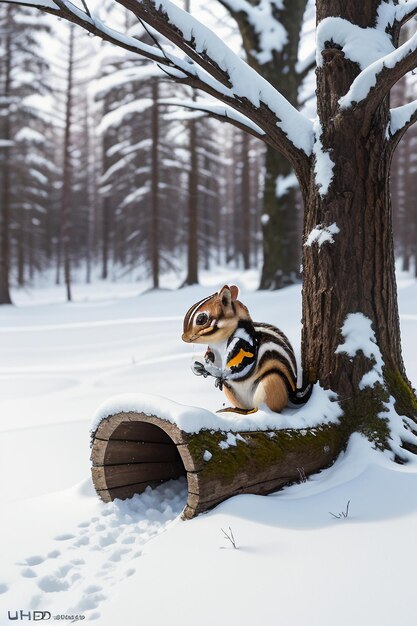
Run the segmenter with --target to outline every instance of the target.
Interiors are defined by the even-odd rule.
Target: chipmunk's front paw
[[[209,377],[209,372],[205,369],[204,364],[198,361],[196,361],[192,364],[191,368],[194,374],[198,376],[202,376],[206,378],[208,375]]]

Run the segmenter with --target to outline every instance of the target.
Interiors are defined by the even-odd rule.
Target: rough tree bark
[[[332,180],[328,192],[322,196],[316,184],[313,169],[308,184],[302,186],[305,208],[304,240],[319,225],[329,226],[335,223],[340,230],[334,237],[334,244],[303,245],[303,325],[302,346],[304,370],[311,381],[317,381],[338,393],[349,430],[360,430],[382,442],[387,434],[383,420],[376,417],[384,411],[383,402],[387,400],[387,391],[394,397],[399,412],[414,418],[417,413],[417,403],[405,373],[401,350],[392,234],[389,175],[393,146],[385,137],[389,116],[389,98],[384,98],[372,111],[369,99],[341,112],[338,103],[339,98],[346,94],[359,71],[358,65],[345,58],[342,51],[330,42],[323,52],[323,66],[317,70],[317,91],[318,113],[322,130],[321,141],[334,163]],[[346,353],[335,352],[343,341],[340,330],[348,314],[360,311],[371,320],[384,363],[383,375],[385,384],[361,389],[359,383],[371,366],[368,358],[357,356],[351,360]],[[349,0],[318,0],[317,5],[317,22],[327,17],[340,16],[363,28],[375,26],[379,2],[375,0],[359,3]]]

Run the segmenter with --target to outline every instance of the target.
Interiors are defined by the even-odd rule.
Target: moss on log
[[[101,500],[108,502],[118,498],[125,499],[143,491],[149,485],[153,487],[170,479],[185,475],[188,483],[188,497],[182,518],[189,519],[211,508],[232,496],[245,493],[265,495],[330,465],[346,443],[346,435],[338,424],[328,424],[315,428],[241,432],[228,432],[213,430],[202,430],[197,433],[187,433],[174,424],[157,416],[149,416],[139,412],[123,412],[104,418],[92,436],[92,449],[91,453],[93,482]]]

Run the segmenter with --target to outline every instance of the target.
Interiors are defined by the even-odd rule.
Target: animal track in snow
[[[84,614],[88,620],[98,620],[101,614],[97,610],[101,603],[110,596],[109,589],[114,585],[135,574],[135,568],[131,567],[131,562],[141,556],[143,545],[164,530],[182,511],[186,498],[187,491],[185,478],[165,483],[153,490],[149,486],[143,493],[125,501],[117,500],[103,506],[101,513],[79,523],[74,533],[62,533],[55,536],[54,540],[60,544],[60,550],[54,548],[49,550],[46,557],[39,554],[28,556],[20,565],[20,583],[22,587],[22,597],[32,597],[31,605],[34,609],[42,603],[45,593],[51,611]],[[0,584],[0,594],[7,590],[7,586]]]
[[[40,564],[44,562],[45,558],[39,555],[35,555],[27,558],[26,559],[26,564],[31,566],[35,566]]]
[[[66,534],[62,534],[55,537],[55,540],[58,541],[66,541],[75,538],[75,535],[67,533]]]
[[[37,573],[31,568],[26,568],[21,571],[21,575],[27,578],[32,578],[37,577]]]

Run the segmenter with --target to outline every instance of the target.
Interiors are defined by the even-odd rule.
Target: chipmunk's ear
[[[231,290],[228,285],[224,285],[219,291],[218,293],[220,300],[221,303],[223,307],[227,307],[230,306],[232,299],[232,294]]]
[[[233,301],[237,300],[239,293],[239,289],[236,285],[232,285],[230,288],[231,296]]]

